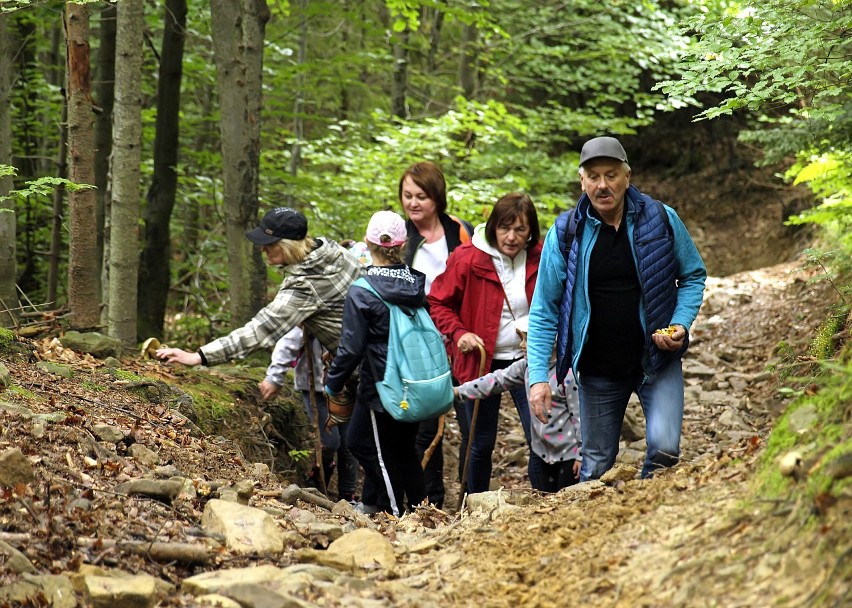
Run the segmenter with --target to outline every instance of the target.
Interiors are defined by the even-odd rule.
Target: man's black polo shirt
[[[579,364],[579,374],[617,378],[633,377],[640,371],[644,337],[639,316],[641,289],[627,232],[626,216],[621,222],[618,230],[602,222],[597,239],[591,253],[588,269],[588,286],[590,302],[590,320],[586,343],[583,348]],[[599,218],[592,207],[589,212]]]

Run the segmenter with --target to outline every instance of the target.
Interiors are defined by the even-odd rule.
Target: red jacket
[[[453,365],[453,373],[457,380],[462,383],[480,377],[480,354],[478,350],[463,354],[459,352],[457,345],[459,338],[467,332],[473,332],[483,339],[486,353],[485,374],[490,371],[504,303],[504,292],[491,258],[488,254],[478,249],[470,242],[457,248],[449,257],[445,271],[433,281],[428,298],[431,316],[440,332],[448,337],[450,341],[448,348]],[[527,251],[525,286],[528,303],[531,302],[536,281],[542,246],[541,241]]]

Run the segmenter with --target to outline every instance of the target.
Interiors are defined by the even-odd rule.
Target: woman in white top
[[[471,224],[447,213],[446,182],[441,169],[433,162],[423,161],[411,165],[402,175],[399,182],[399,199],[406,217],[407,241],[405,252],[405,262],[411,267],[426,274],[425,290],[428,295],[434,279],[444,271],[449,256],[455,248],[470,241],[473,229]],[[442,440],[439,440],[428,462],[425,472],[428,495],[431,503],[441,509],[444,499]],[[416,443],[418,452],[422,458],[424,453],[438,434],[439,424],[436,419],[420,423]],[[458,419],[463,438],[467,435],[467,416],[462,412]]]

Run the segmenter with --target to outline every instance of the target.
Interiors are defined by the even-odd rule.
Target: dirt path
[[[444,473],[449,482],[446,513],[427,508],[397,520],[377,514],[370,523],[395,543],[397,563],[391,572],[370,572],[332,592],[318,585],[306,588],[299,605],[431,608],[453,606],[499,607],[626,606],[850,606],[851,499],[848,492],[814,518],[815,505],[804,505],[793,480],[779,500],[763,501],[755,486],[754,471],[774,422],[787,403],[779,397],[775,376],[765,370],[782,339],[792,352],[804,352],[834,295],[828,283],[813,283],[791,263],[709,281],[705,302],[693,332],[694,342],[684,362],[687,388],[682,463],[646,482],[633,479],[643,449],[641,437],[625,441],[619,459],[624,481],[586,483],[546,497],[530,491],[525,474],[525,447],[513,407],[502,407],[494,471],[499,500],[491,507],[455,514],[457,430],[449,420]],[[252,504],[278,513],[279,523],[289,528],[301,516],[351,526],[350,520],[302,507],[286,511],[277,500],[284,480],[261,472],[228,440],[204,436],[169,406],[175,400],[170,388],[188,380],[155,363],[123,362],[145,376],[157,372],[163,381],[131,382],[104,368],[104,363],[60,347],[57,340],[43,339],[40,352],[6,361],[13,383],[0,398],[0,451],[20,447],[37,472],[37,480],[0,497],[0,531],[42,573],[73,572],[83,563],[154,575],[177,586],[198,569],[117,553],[94,539],[128,540],[161,538],[194,543],[210,479],[220,486],[249,479],[257,493]],[[117,483],[152,474],[163,476],[179,475],[193,481],[200,491],[172,506],[115,494]],[[270,559],[239,558],[223,553],[203,569],[216,570],[269,563],[282,567],[299,561],[293,550]],[[128,434],[106,453],[91,433],[97,423],[109,425]],[[134,443],[157,448],[157,465],[140,466],[140,457],[126,458]],[[21,579],[0,554],[0,592]],[[178,591],[160,606],[198,606],[188,593]],[[68,374],[34,365],[37,357],[66,364]],[[259,429],[260,421],[230,418],[228,424]],[[247,394],[234,395],[238,410],[248,416]]]
[[[773,421],[783,406],[764,367],[781,337],[797,347],[807,344],[832,293],[825,284],[809,284],[793,263],[710,281],[705,307],[695,326],[696,343],[685,364],[707,366],[702,379],[688,378],[683,464],[648,481],[631,480],[611,486],[587,484],[539,499],[510,514],[495,514],[458,532],[445,546],[458,557],[458,564],[444,555],[435,556],[436,575],[427,587],[443,605],[464,606],[717,606],[790,606],[841,605],[850,600],[850,500],[841,501],[821,520],[807,522],[808,509],[798,509],[795,485],[791,484],[788,497],[780,502],[757,502],[752,474]]]

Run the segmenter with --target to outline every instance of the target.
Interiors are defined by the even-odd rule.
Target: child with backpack
[[[529,477],[533,488],[545,492],[554,492],[578,482],[581,459],[582,440],[580,427],[578,390],[570,370],[562,384],[557,386],[556,377],[556,359],[554,351],[549,371],[549,379],[552,396],[552,410],[547,422],[543,423],[533,416],[531,422]],[[454,389],[457,397],[470,400],[481,399],[518,387],[528,387],[528,363],[525,356],[507,367],[462,384]],[[521,348],[525,350],[527,329],[526,318],[515,321],[516,330],[521,337]]]
[[[348,439],[350,450],[364,469],[365,481],[362,499],[368,512],[372,506],[397,516],[407,509],[411,510],[426,498],[425,479],[415,446],[418,423],[414,421],[401,421],[391,415],[383,404],[377,385],[387,384],[388,343],[391,332],[391,306],[398,306],[413,314],[426,305],[425,275],[403,263],[403,249],[406,239],[405,221],[392,211],[380,211],[371,216],[365,238],[373,263],[367,270],[364,283],[353,284],[345,299],[341,340],[326,380],[325,392],[333,399],[344,393],[346,380],[360,367],[360,376],[354,408],[349,423]],[[447,407],[452,405],[452,390],[450,386]]]

